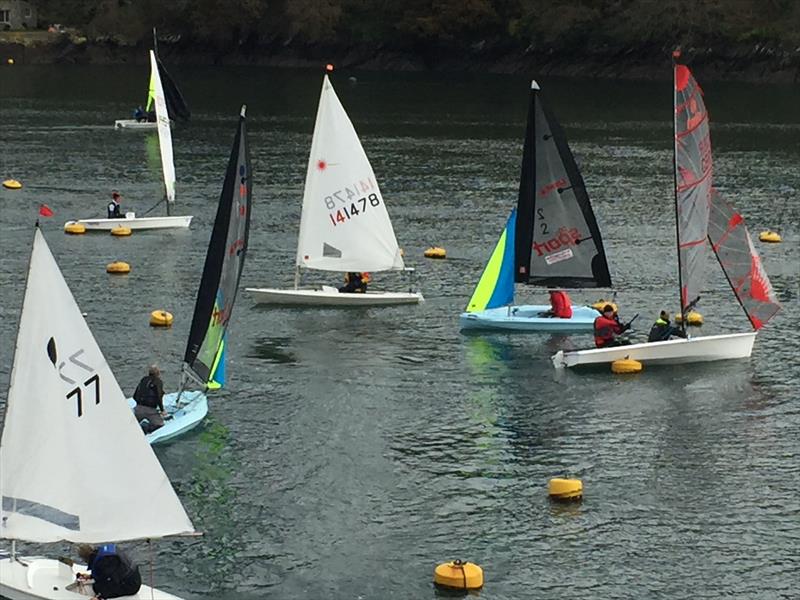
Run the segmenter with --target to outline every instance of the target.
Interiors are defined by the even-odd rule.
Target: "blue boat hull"
[[[145,436],[148,442],[152,445],[169,441],[189,431],[198,425],[206,417],[208,410],[208,404],[206,394],[200,391],[184,391],[181,395],[181,406],[177,406],[178,392],[165,394],[163,398],[164,409],[170,414],[165,420],[164,426]],[[135,407],[135,402],[131,397],[128,401],[132,409]]]
[[[597,310],[588,306],[573,306],[573,316],[568,319],[541,317],[540,314],[550,309],[550,305],[523,305],[519,306],[507,306],[470,313],[462,313],[460,317],[461,330],[471,330],[475,329],[532,332],[592,332],[595,318],[600,315]]]

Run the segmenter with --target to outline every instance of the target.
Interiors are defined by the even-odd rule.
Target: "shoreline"
[[[186,44],[159,42],[160,54],[172,64],[197,66],[210,65],[246,65],[285,68],[315,68],[329,61],[341,68],[414,72],[450,72],[511,74],[526,73],[539,76],[578,77],[601,79],[662,80],[669,78],[671,59],[669,49],[649,45],[626,47],[575,48],[568,51],[551,48],[517,48],[485,41],[457,51],[451,48],[425,49],[414,52],[401,48],[274,44],[240,48],[233,52]],[[81,64],[108,65],[145,63],[147,47],[143,45],[124,45],[107,41],[92,41],[73,35],[38,32],[16,32],[0,35],[0,55],[4,67],[10,58],[18,65]],[[712,47],[684,49],[683,59],[703,80],[782,83],[797,83],[800,79],[800,48],[789,50],[763,44],[742,44],[720,50]]]

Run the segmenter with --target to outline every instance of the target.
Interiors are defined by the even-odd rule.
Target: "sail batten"
[[[198,292],[188,341],[184,359],[187,366],[208,388],[217,388],[224,384],[224,346],[225,336],[235,300],[248,246],[250,216],[252,205],[252,177],[246,127],[246,121],[243,110],[239,119],[239,124],[233,143]]]
[[[520,179],[516,236],[516,281],[536,285],[580,288],[589,287],[611,287],[611,279],[601,236],[585,185],[561,127],[541,96],[538,86],[532,86],[531,90]]]
[[[404,264],[387,209],[372,168],[352,123],[339,100],[327,75],[325,74],[316,117],[305,183],[296,261],[297,267],[333,271],[370,271],[403,270]]]
[[[146,440],[55,261],[38,227],[35,233],[12,370],[0,451],[0,537],[35,542],[54,542],[62,540],[87,543],[154,538],[192,533],[194,529],[162,468]],[[133,514],[148,514],[148,519],[131,519]]]

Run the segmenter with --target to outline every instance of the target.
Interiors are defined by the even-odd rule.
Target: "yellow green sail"
[[[467,312],[476,312],[511,304],[514,298],[514,255],[516,216],[516,208],[511,213],[504,229],[485,268],[466,309]]]

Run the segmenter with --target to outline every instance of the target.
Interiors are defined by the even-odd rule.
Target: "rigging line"
[[[151,207],[145,212],[144,212],[142,216],[146,216],[148,214],[157,207],[162,204],[165,200],[165,198],[160,199],[156,204]]]

